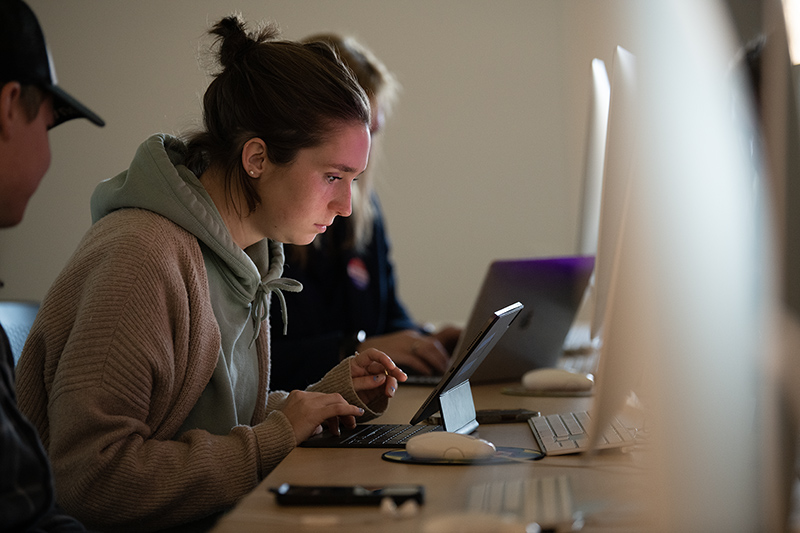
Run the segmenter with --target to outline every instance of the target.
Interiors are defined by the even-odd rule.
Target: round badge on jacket
[[[355,257],[348,262],[347,269],[348,275],[354,286],[360,290],[364,290],[368,287],[370,280],[370,276],[365,264],[361,258]]]

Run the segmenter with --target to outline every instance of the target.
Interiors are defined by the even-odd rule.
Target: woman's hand
[[[329,429],[334,435],[338,435],[340,422],[350,428],[354,428],[356,424],[355,417],[360,416],[364,413],[363,409],[349,404],[340,394],[330,394],[293,390],[289,394],[284,404],[280,409],[291,423],[297,444],[322,431],[322,423],[326,421]]]
[[[399,382],[406,381],[407,376],[385,353],[373,348],[368,348],[363,351],[357,352],[350,362],[351,373],[354,389],[362,400],[367,404],[382,396],[393,397]]]

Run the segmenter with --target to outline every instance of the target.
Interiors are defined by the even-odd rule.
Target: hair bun
[[[224,18],[215,24],[209,33],[217,36],[216,42],[219,46],[219,61],[222,67],[226,68],[239,62],[253,46],[259,43],[274,39],[279,35],[279,29],[273,24],[268,25],[258,31],[256,35],[249,34],[246,29],[246,25],[240,14],[236,14]]]

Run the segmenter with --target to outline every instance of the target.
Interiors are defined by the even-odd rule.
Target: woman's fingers
[[[407,376],[392,360],[387,354],[376,349],[371,348],[361,352],[357,352],[353,360],[355,363],[355,368],[351,367],[353,377],[359,377],[365,375],[376,375],[385,374],[393,377],[398,381],[405,381]]]
[[[362,416],[365,410],[350,404],[339,394],[327,394],[302,391],[292,391],[281,409],[284,414],[292,425],[297,443],[301,442],[313,435],[321,431],[321,424],[325,421],[336,435],[339,431],[339,419],[341,418],[346,426],[351,427],[355,426],[355,417]]]
[[[389,376],[385,373],[372,375],[355,378],[353,378],[353,384],[354,388],[357,392],[362,391],[367,391],[377,389],[383,386],[385,395],[389,397],[393,397],[397,389],[398,384],[397,379],[393,376]]]

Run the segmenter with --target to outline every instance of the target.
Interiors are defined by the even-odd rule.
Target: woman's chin
[[[287,243],[285,244],[302,245],[306,245],[310,244],[314,241],[317,236],[318,235],[314,234],[304,239],[297,239],[292,241],[294,242]]]

